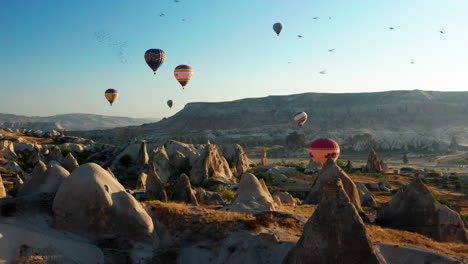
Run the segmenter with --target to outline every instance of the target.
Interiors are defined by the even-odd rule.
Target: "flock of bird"
[[[163,63],[165,61],[166,55],[163,50],[159,49],[150,49],[145,52],[145,60],[149,67],[153,70],[154,74]],[[174,71],[174,75],[177,80],[181,85],[183,89],[193,76],[194,72],[191,66],[187,65],[178,65]],[[111,105],[117,99],[119,95],[116,89],[109,89],[105,91],[105,96]],[[296,122],[301,126],[304,124],[307,119],[307,115],[305,112],[301,112],[296,114],[296,118],[300,118]],[[283,24],[278,22],[278,23],[273,24],[273,29],[275,33],[279,36],[283,29]],[[167,105],[171,108],[173,104],[173,100],[168,100]],[[317,73],[323,75],[327,73],[325,69]],[[441,28],[438,32],[441,34],[445,34],[445,30]],[[335,50],[335,48],[331,48],[327,51],[332,54]],[[164,13],[159,13],[159,17],[163,18],[166,16]],[[397,29],[392,26],[387,28],[391,31],[395,30]],[[300,34],[296,37],[301,39],[305,37]],[[312,19],[317,20],[320,18],[318,17],[312,17]],[[181,0],[174,0],[175,3],[179,3]],[[181,21],[185,22],[186,18],[182,18]],[[414,58],[410,63],[415,64]],[[327,19],[332,20],[331,15]],[[289,61],[288,64],[292,64]]]

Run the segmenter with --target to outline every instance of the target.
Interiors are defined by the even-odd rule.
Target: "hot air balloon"
[[[155,74],[158,69],[164,62],[166,58],[166,55],[163,50],[159,49],[148,49],[150,50],[146,51],[144,56],[145,58],[145,60],[149,67],[153,70],[154,74]]]
[[[177,80],[181,85],[184,88],[191,79],[192,79],[194,72],[191,66],[187,65],[180,65],[176,67],[174,71],[174,75]]]
[[[338,158],[340,153],[340,149],[339,144],[335,141],[331,139],[323,138],[315,140],[312,144],[311,144],[309,149],[310,157],[316,161],[325,164],[328,158],[332,158],[335,162]]]
[[[277,33],[278,37],[281,31],[282,31],[283,27],[281,23],[275,23],[273,26],[273,30]]]
[[[300,113],[295,114],[294,119],[297,124],[301,127],[304,125],[307,120],[308,116],[307,113],[303,112],[298,112]]]
[[[113,102],[118,99],[119,94],[117,90],[113,89],[107,89],[105,92],[105,96],[106,98],[109,102],[112,107]]]
[[[167,103],[167,104],[171,109],[173,105],[173,101],[172,100],[168,100]]]

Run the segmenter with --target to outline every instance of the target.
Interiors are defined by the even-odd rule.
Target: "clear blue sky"
[[[362,0],[294,0],[290,1],[278,0],[181,0],[177,3],[172,0],[82,0],[78,1],[48,0],[0,0],[0,112],[29,115],[49,115],[67,113],[90,113],[139,117],[161,117],[173,115],[190,102],[210,102],[309,92],[364,92],[413,89],[450,91],[468,91],[468,0],[394,0],[390,1]],[[161,48],[167,53],[167,59],[155,77],[143,59],[144,52],[151,48]],[[188,63],[195,69],[195,76],[183,91],[172,75],[175,66]],[[120,93],[120,97],[112,108],[106,103],[103,93],[108,88],[116,88]],[[274,22],[282,22],[285,28],[278,38],[272,29]],[[170,111],[166,105],[168,99],[174,99],[174,106]],[[327,71],[326,75],[317,74],[323,70]],[[96,33],[102,37],[101,41],[95,37]],[[332,48],[336,49],[332,54],[327,51]],[[438,33],[443,28],[446,34]]]

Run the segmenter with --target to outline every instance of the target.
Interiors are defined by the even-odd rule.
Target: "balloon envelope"
[[[311,143],[309,150],[310,156],[314,160],[323,164],[327,161],[328,158],[332,158],[335,162],[338,158],[340,153],[340,148],[339,144],[335,141],[331,139],[325,138],[321,138],[323,139],[318,139]]]
[[[108,100],[111,105],[115,102],[115,99],[116,101],[119,95],[118,91],[115,89],[107,89],[105,92],[105,96],[107,100]]]
[[[145,60],[149,67],[153,70],[154,74],[155,74],[158,69],[164,62],[166,58],[166,55],[163,50],[159,49],[150,49],[146,51],[144,56],[145,58]]]
[[[191,66],[187,65],[180,65],[176,67],[174,71],[174,75],[177,80],[181,85],[184,88],[187,84],[192,78],[194,74],[194,72]]]
[[[307,113],[303,112],[298,112],[300,113],[295,114],[294,119],[297,124],[301,127],[304,125],[307,120],[308,116]]]
[[[173,105],[173,101],[172,100],[168,100],[167,103],[167,104],[171,109]]]
[[[273,26],[273,30],[277,33],[278,37],[281,31],[282,31],[283,27],[281,23],[275,23]]]

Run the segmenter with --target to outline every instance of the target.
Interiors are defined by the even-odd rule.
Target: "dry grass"
[[[314,182],[316,177],[309,175],[304,174],[300,172],[294,172],[292,173],[285,173],[284,175],[291,179],[295,180],[304,181],[302,182],[312,183]]]
[[[199,222],[206,224],[217,222],[230,222],[250,220],[254,219],[253,215],[248,213],[241,213],[221,211],[212,209],[213,208],[217,208],[220,206],[206,206],[194,207],[190,205],[182,203],[170,202],[152,201],[150,202],[145,202],[151,210],[156,212],[162,218],[169,216],[176,216],[181,218],[188,219],[196,217]]]
[[[419,234],[406,231],[385,228],[375,225],[367,225],[367,231],[372,241],[377,242],[384,242],[399,245],[414,245],[423,247],[431,250],[437,252],[447,254],[462,256],[468,256],[468,245],[459,244],[451,243],[445,243],[437,242],[429,238]]]
[[[290,213],[305,217],[306,218],[310,218],[315,211],[317,207],[317,205],[305,205],[291,206],[287,206],[281,205],[283,206],[278,206],[276,207],[277,211]]]

